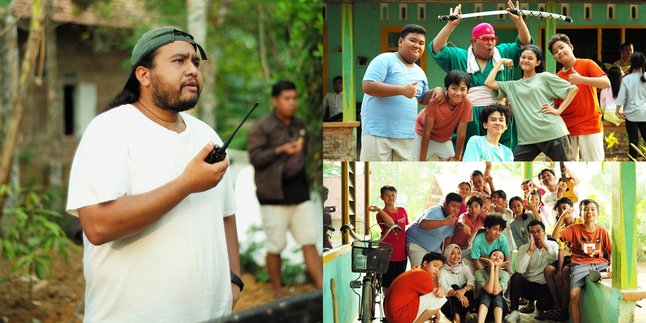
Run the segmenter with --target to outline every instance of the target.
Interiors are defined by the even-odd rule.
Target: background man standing
[[[249,132],[247,146],[251,162],[255,170],[255,181],[257,189],[257,196],[260,203],[263,228],[267,236],[266,247],[267,251],[266,262],[276,299],[285,296],[281,287],[281,261],[280,254],[286,245],[286,235],[288,227],[297,242],[302,245],[305,264],[317,288],[322,288],[322,262],[315,245],[319,240],[321,229],[315,226],[314,210],[309,197],[310,192],[305,167],[306,128],[304,122],[293,117],[298,103],[296,87],[293,82],[282,80],[273,85],[271,102],[275,108],[274,112],[256,122]]]

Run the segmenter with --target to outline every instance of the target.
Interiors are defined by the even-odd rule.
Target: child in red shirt
[[[388,270],[382,277],[383,280],[382,285],[385,293],[394,279],[405,271],[407,265],[406,242],[406,234],[405,229],[409,222],[406,210],[402,207],[396,207],[397,192],[396,188],[392,186],[383,186],[380,190],[380,197],[384,203],[383,209],[376,206],[370,206],[370,211],[377,212],[376,217],[377,222],[382,230],[382,236],[387,233],[389,228],[395,224],[402,230],[391,231],[383,241],[393,245],[393,249]]]

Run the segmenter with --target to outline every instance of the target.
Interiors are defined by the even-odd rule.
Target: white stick
[[[561,20],[567,22],[573,22],[573,19],[571,17],[558,14],[540,11],[530,10],[523,10],[514,9],[510,10],[500,10],[479,12],[469,13],[460,15],[461,18],[467,18],[489,16],[495,15],[506,14],[510,12],[513,14],[519,14],[527,16],[534,16],[538,17],[556,19]],[[448,15],[442,15],[438,16],[438,20],[443,21],[450,20],[454,20],[458,18],[458,16],[454,14]]]

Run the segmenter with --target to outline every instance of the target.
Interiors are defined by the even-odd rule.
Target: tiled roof
[[[104,26],[117,27],[129,27],[138,20],[144,19],[145,15],[145,10],[142,3],[138,1],[116,0],[110,1],[110,6],[102,2],[90,6],[82,12],[71,0],[52,0],[52,5],[55,11],[53,18],[54,22],[65,23],[72,23],[82,25]],[[27,18],[31,17],[31,0],[15,0],[14,14],[18,17],[23,18]]]

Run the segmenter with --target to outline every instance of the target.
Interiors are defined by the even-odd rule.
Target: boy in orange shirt
[[[569,245],[572,254],[570,274],[570,311],[572,322],[576,323],[580,323],[580,306],[581,290],[585,285],[585,279],[591,272],[607,270],[607,277],[611,277],[611,267],[610,263],[612,248],[611,241],[607,230],[595,223],[599,215],[599,207],[596,201],[590,199],[586,199],[580,202],[583,207],[581,216],[584,220],[584,224],[574,224],[569,226],[560,232],[555,232],[552,238],[559,239]]]
[[[445,259],[442,254],[435,252],[430,252],[425,255],[422,260],[421,267],[416,265],[410,270],[397,277],[392,283],[387,293],[384,301],[386,318],[389,323],[419,323],[426,322],[434,316],[439,322],[440,314],[440,308],[447,301],[445,297],[446,291],[438,284],[438,275],[443,266]]]
[[[568,36],[564,34],[556,34],[550,40],[548,46],[556,61],[564,66],[556,75],[578,86],[579,90],[569,106],[563,111],[561,115],[570,133],[571,157],[574,161],[603,161],[605,157],[603,130],[601,118],[602,113],[599,106],[596,89],[602,89],[610,87],[610,82],[604,71],[593,61],[589,59],[578,59],[574,56],[573,47]]]

